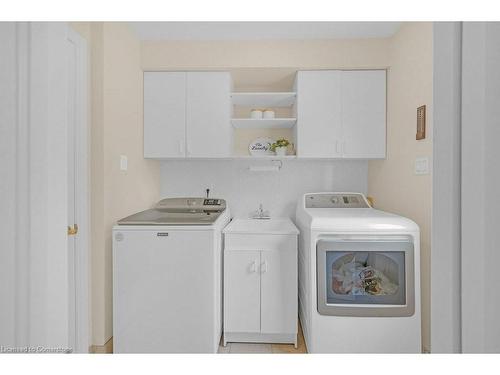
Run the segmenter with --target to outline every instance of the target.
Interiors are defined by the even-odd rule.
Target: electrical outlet
[[[429,158],[427,157],[420,157],[415,159],[415,167],[414,171],[415,175],[425,175],[429,174]]]

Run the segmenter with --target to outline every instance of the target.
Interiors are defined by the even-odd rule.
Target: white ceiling
[[[141,40],[225,40],[300,39],[334,39],[357,38],[382,38],[392,36],[400,26],[400,22],[131,22],[130,24]]]

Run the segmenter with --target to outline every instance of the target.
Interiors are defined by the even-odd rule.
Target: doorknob
[[[77,234],[78,232],[78,226],[79,225],[75,224],[72,226],[68,226],[67,228],[67,232],[68,236],[72,236]]]

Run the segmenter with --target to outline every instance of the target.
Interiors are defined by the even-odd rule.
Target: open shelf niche
[[[295,113],[296,93],[293,88],[297,69],[289,68],[246,68],[244,69],[235,69],[231,71],[234,86],[232,95],[233,115],[232,121],[233,131],[233,153],[235,158],[283,159],[295,159],[295,128],[296,120]],[[284,157],[279,157],[274,155],[256,156],[249,155],[248,146],[254,140],[261,137],[266,137],[274,139],[283,138],[288,139],[294,147],[289,147],[289,154]],[[251,109],[272,109],[275,113],[275,119],[250,119],[250,113]]]

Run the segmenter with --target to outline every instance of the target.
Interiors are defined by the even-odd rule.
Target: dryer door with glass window
[[[358,240],[334,238],[317,241],[317,295],[318,311],[321,315],[352,316],[412,316],[415,310],[414,301],[415,297],[414,282],[414,247],[410,239]]]

